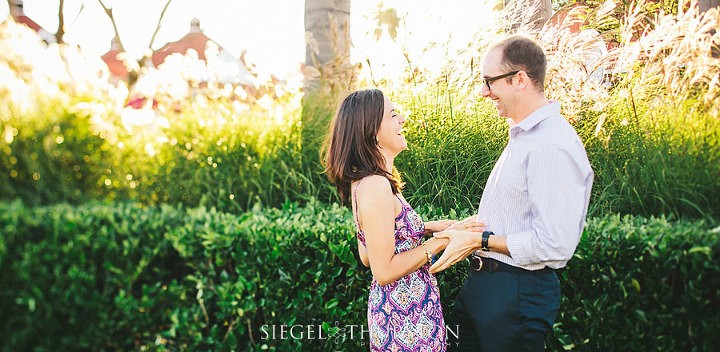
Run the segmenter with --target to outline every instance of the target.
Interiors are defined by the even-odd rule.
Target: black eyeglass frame
[[[492,90],[490,84],[491,83],[502,78],[503,78],[515,75],[521,71],[522,70],[515,70],[517,71],[512,71],[507,73],[496,76],[490,77],[485,77],[483,78],[483,82],[489,91],[491,91]]]

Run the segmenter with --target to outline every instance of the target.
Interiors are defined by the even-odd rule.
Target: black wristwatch
[[[490,235],[494,235],[494,233],[490,231],[484,231],[482,234],[481,250],[485,251],[489,251],[489,237]]]

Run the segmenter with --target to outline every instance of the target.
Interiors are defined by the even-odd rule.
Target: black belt
[[[469,256],[470,263],[470,267],[472,270],[479,271],[493,272],[498,271],[504,272],[521,273],[546,272],[554,272],[554,269],[547,267],[537,270],[529,270],[507,264],[491,258],[480,257],[473,255]]]

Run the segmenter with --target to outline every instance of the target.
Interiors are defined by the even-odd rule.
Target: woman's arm
[[[386,285],[410,273],[419,268],[427,262],[426,247],[432,254],[436,254],[446,247],[449,240],[442,238],[431,238],[424,245],[399,254],[395,254],[395,221],[396,211],[395,206],[397,199],[391,190],[389,181],[381,176],[371,176],[366,179],[358,193],[357,201],[359,214],[365,235],[365,240],[367,248],[367,254],[371,270],[376,281],[381,285]]]

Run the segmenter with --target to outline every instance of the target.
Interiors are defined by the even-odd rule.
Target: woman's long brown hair
[[[380,152],[376,137],[382,121],[384,112],[384,95],[380,90],[374,89],[356,91],[348,95],[341,104],[332,122],[330,133],[326,141],[324,166],[328,179],[335,184],[343,204],[348,205],[349,196],[351,183],[371,175],[380,175],[386,177],[390,182],[393,194],[397,194],[401,186],[398,178],[384,169],[385,160]]]

